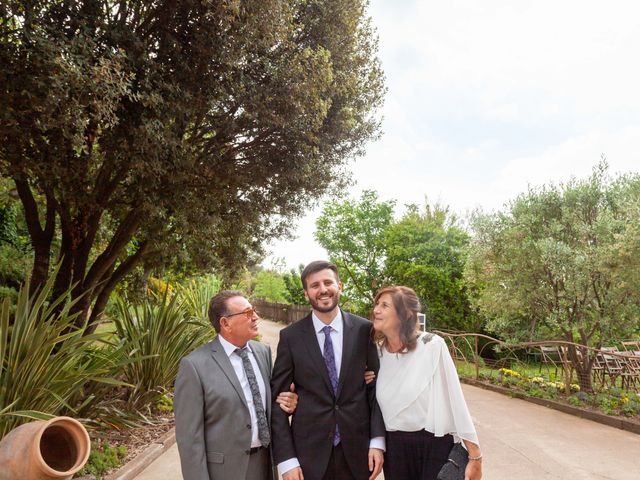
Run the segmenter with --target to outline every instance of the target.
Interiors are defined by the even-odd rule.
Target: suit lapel
[[[333,396],[333,390],[325,362],[318,342],[318,338],[315,331],[311,314],[310,314],[299,322],[304,322],[303,335],[302,339],[307,349],[312,363],[323,379],[326,386]]]
[[[211,352],[213,359],[218,365],[230,383],[236,391],[243,405],[248,409],[248,407],[243,391],[236,374],[226,353],[220,342],[218,336],[212,341]]]
[[[345,378],[350,367],[352,357],[355,349],[356,337],[354,329],[354,323],[348,313],[342,311],[343,325],[343,340],[341,366],[339,376],[338,387],[336,397],[339,397],[345,382]],[[365,375],[363,371],[361,375]]]

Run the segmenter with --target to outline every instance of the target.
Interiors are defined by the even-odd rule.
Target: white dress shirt
[[[241,358],[235,351],[238,347],[225,340],[223,336],[219,335],[220,342],[230,360],[243,391],[244,396],[248,406],[251,420],[251,443],[250,447],[260,447],[261,443],[258,437],[258,431],[257,416],[251,391]],[[246,349],[257,380],[264,411],[267,412],[266,401],[266,389],[264,380],[261,374],[260,368],[248,343],[247,342]]]
[[[344,322],[343,321],[342,313],[339,309],[337,313],[332,321],[328,324],[332,329],[330,333],[334,352],[336,368],[339,378],[341,366],[343,343]],[[312,321],[322,356],[324,356],[325,335],[322,329],[327,325],[319,319],[313,310],[312,315]],[[278,464],[278,469],[281,475],[295,468],[300,466],[298,459],[294,457]],[[370,440],[370,448],[377,448],[384,451],[386,446],[384,437],[375,437]],[[364,377],[364,372],[361,373]]]
[[[331,328],[331,332],[330,334],[333,346],[336,368],[339,380],[341,366],[343,343],[343,338],[344,324],[341,311],[339,309],[335,318],[328,324]],[[323,328],[327,325],[320,320],[316,315],[315,312],[312,312],[312,319],[314,328],[321,352],[324,358],[325,333],[324,335]]]

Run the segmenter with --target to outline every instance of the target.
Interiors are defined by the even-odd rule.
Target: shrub
[[[128,453],[127,446],[112,447],[107,442],[92,442],[92,449],[87,464],[80,470],[79,475],[95,475],[97,480],[101,479],[103,474],[109,470],[120,465]]]
[[[176,294],[170,299],[166,288],[165,293],[156,303],[147,299],[141,305],[129,306],[123,297],[117,296],[118,313],[113,319],[117,334],[125,353],[132,360],[122,368],[123,380],[132,385],[128,395],[128,403],[136,407],[153,403],[172,385],[177,374],[180,360],[192,350],[212,339],[214,335],[211,326],[189,316],[184,304]]]
[[[0,285],[10,286],[17,289],[24,283],[27,277],[26,272],[30,271],[31,255],[23,252],[18,248],[12,245],[0,243]]]
[[[209,301],[221,289],[221,281],[214,275],[208,275],[190,280],[185,286],[178,286],[178,293],[184,309],[187,316],[197,320],[205,324],[209,324],[208,313]]]
[[[110,384],[120,384],[111,376],[114,366],[92,356],[96,343],[102,340],[101,334],[84,335],[85,327],[77,328],[74,324],[75,316],[68,313],[74,302],[67,302],[66,294],[50,302],[46,300],[51,291],[55,274],[50,279],[36,296],[31,297],[27,284],[19,291],[14,315],[9,314],[12,309],[11,301],[6,297],[0,308],[0,437],[23,422],[24,418],[43,419],[66,412],[76,413],[75,402],[83,398],[84,386],[91,382]]]
[[[581,406],[582,404],[582,402],[580,398],[574,395],[573,395],[569,397],[568,398],[567,400],[569,404],[575,406]]]

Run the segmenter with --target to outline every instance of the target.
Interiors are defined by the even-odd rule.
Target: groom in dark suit
[[[278,408],[273,408],[272,423],[273,455],[284,480],[374,480],[382,470],[385,428],[382,416],[375,400],[375,383],[365,384],[364,370],[372,370],[377,373],[379,365],[377,351],[370,338],[371,324],[368,320],[342,311],[338,306],[342,288],[336,266],[326,261],[317,261],[306,266],[301,275],[305,295],[313,309],[308,316],[281,331],[272,378],[272,392],[285,391],[293,381],[300,400],[289,425],[289,417]]]

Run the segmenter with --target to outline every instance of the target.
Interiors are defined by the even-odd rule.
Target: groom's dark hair
[[[309,263],[304,269],[301,274],[301,279],[304,291],[307,289],[306,279],[310,274],[318,272],[327,269],[331,270],[334,272],[337,282],[340,282],[337,266],[334,264],[324,260],[320,260]]]

